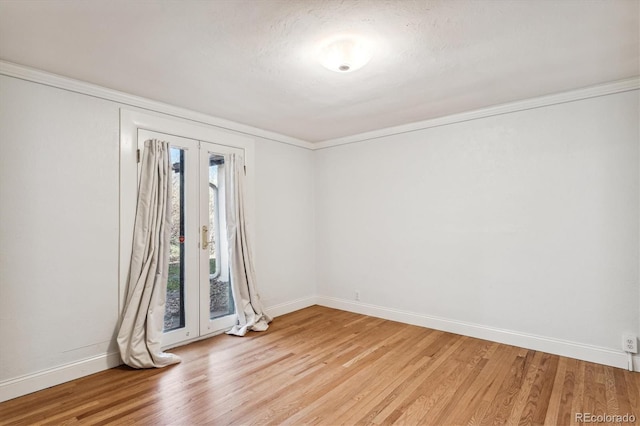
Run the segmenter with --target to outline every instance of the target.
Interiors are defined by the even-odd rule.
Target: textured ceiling
[[[335,138],[640,75],[639,0],[558,0],[554,1],[532,0],[344,0],[238,0],[188,1],[48,0],[14,1],[0,0],[0,58],[9,61],[313,142]],[[370,38],[377,45],[374,57],[364,69],[345,74],[334,73],[321,67],[312,55],[319,41],[338,33],[356,33]]]

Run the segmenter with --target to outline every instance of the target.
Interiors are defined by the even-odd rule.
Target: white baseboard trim
[[[121,364],[119,353],[110,353],[101,355],[31,374],[0,382],[0,402],[6,401],[21,396],[86,376],[115,367]]]
[[[316,295],[306,297],[282,303],[265,308],[267,314],[273,318],[293,312],[302,309],[318,304]]]
[[[115,367],[121,364],[119,353],[112,353],[97,356],[35,373],[0,382],[0,402],[5,401],[57,385],[86,376]],[[267,313],[273,317],[279,316],[317,304],[315,295],[286,302],[266,308]]]
[[[490,327],[374,305],[342,299],[323,296],[310,296],[264,308],[271,317],[276,317],[315,305],[323,306],[448,332],[544,352],[624,369],[628,369],[628,357],[626,353],[605,348],[507,330]],[[111,353],[90,358],[6,381],[0,382],[0,402],[8,400],[76,379],[115,367],[121,364],[119,353]],[[640,371],[640,355],[633,356],[634,371]]]
[[[343,299],[321,296],[317,296],[316,300],[318,305],[405,323],[434,329],[491,341],[548,353],[620,368],[628,369],[628,355],[621,351],[557,339],[490,327],[443,318],[367,304]],[[640,371],[640,356],[633,356],[634,371]]]

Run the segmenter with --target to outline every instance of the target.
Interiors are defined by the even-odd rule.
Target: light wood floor
[[[233,424],[406,424],[410,425],[505,424],[574,424],[576,413],[640,415],[640,374],[500,344],[326,308],[315,306],[276,319],[266,333],[252,333],[243,338],[223,335],[173,350],[184,358],[182,363],[165,369],[139,370],[120,367],[0,404],[0,424],[150,424],[154,425]]]

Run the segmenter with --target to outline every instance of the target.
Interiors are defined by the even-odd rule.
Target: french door
[[[157,139],[169,142],[170,148],[172,197],[171,206],[171,227],[168,280],[166,292],[167,297],[164,326],[163,347],[173,346],[230,328],[236,323],[234,298],[230,278],[225,213],[225,154],[234,152],[241,153],[241,149],[146,130],[138,129],[138,148],[142,150],[147,139]]]

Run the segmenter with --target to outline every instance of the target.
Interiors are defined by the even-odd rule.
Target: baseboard
[[[494,328],[481,325],[432,316],[337,298],[318,296],[316,300],[318,305],[405,323],[472,337],[553,354],[620,368],[628,369],[628,355],[621,351],[551,338],[523,333],[510,330]],[[634,371],[640,371],[640,356],[633,356]]]
[[[373,305],[336,298],[321,296],[310,296],[268,307],[264,310],[273,318],[314,305],[318,305],[434,329],[549,353],[620,368],[628,369],[628,356],[623,352],[594,346],[485,326]],[[5,381],[0,383],[0,402],[8,400],[115,367],[121,364],[119,353],[111,353],[90,358],[36,373]],[[640,371],[640,356],[633,356],[634,371]]]
[[[0,383],[0,402],[5,401],[60,384],[89,375],[115,367],[121,364],[119,353],[112,353],[97,356],[39,372],[8,380]]]
[[[39,372],[0,382],[0,402],[5,401],[57,385],[115,367],[121,364],[119,353],[111,353],[90,358]],[[287,302],[265,308],[267,312],[272,318],[318,304],[315,295]]]
[[[267,314],[272,317],[277,317],[283,315],[302,309],[318,304],[316,296],[309,296],[306,297],[286,302],[268,307],[265,308]]]

